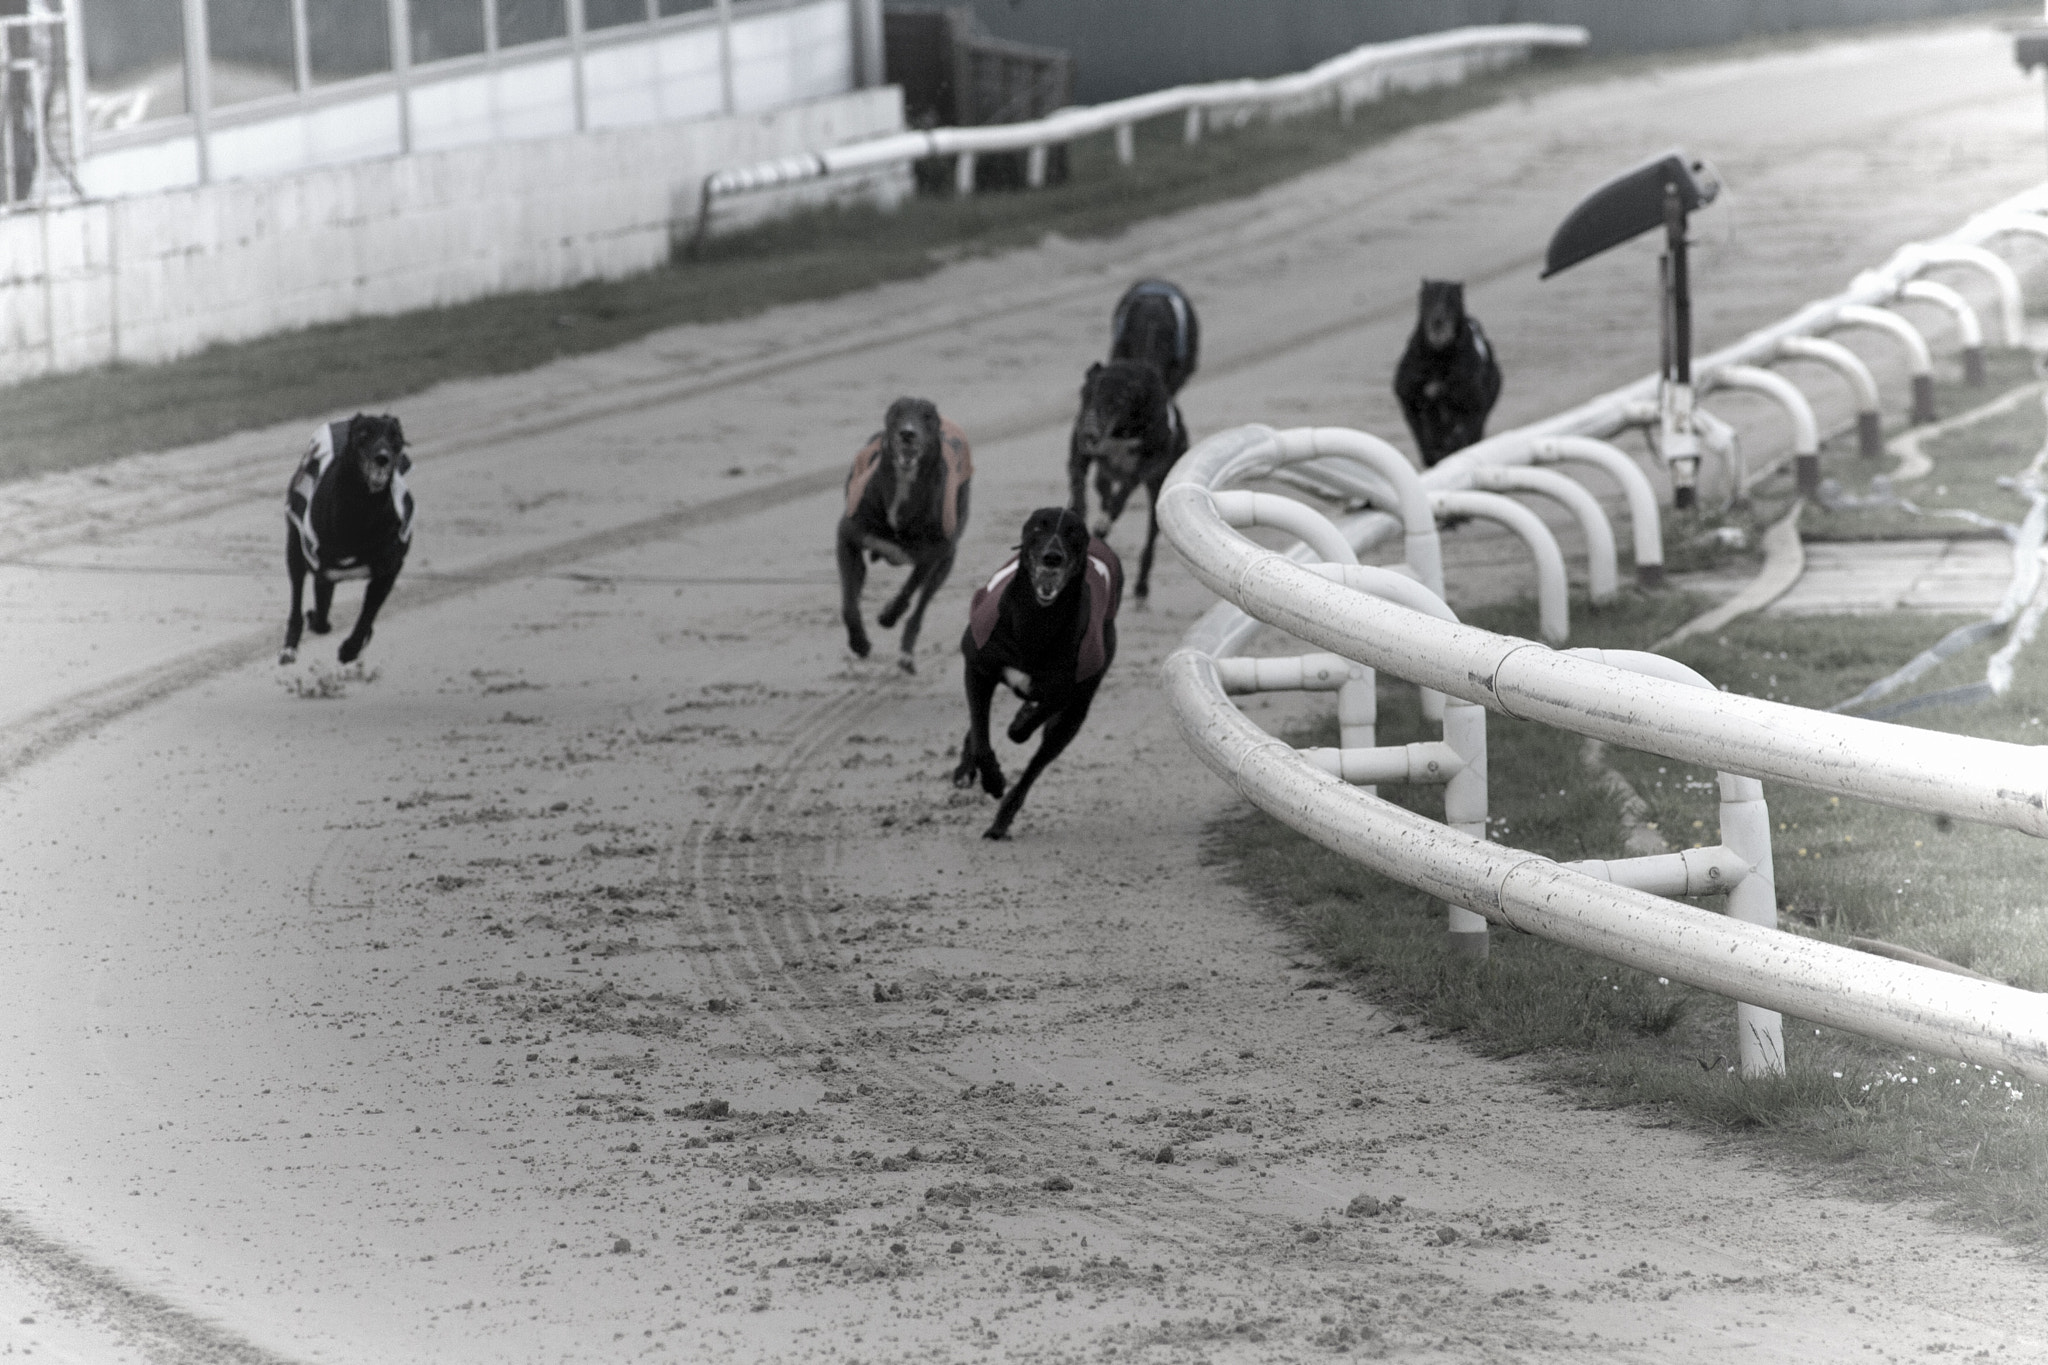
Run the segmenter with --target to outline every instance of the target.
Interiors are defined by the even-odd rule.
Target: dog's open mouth
[[[1044,563],[1035,564],[1030,572],[1030,581],[1035,596],[1040,606],[1048,606],[1057,598],[1064,587],[1068,576],[1066,562],[1062,562],[1049,565]]]

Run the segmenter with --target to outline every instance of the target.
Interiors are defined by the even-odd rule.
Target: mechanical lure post
[[[1548,248],[1542,278],[1547,278],[1579,262],[1662,225],[1667,245],[1660,262],[1661,301],[1661,347],[1658,445],[1673,479],[1675,507],[1683,509],[1696,505],[1701,444],[1695,417],[1687,229],[1690,213],[1712,202],[1721,188],[1712,168],[1674,148],[1618,175],[1583,199],[1556,229]]]

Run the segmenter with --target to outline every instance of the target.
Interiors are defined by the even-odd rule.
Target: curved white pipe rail
[[[1819,429],[1815,413],[1803,392],[1788,378],[1759,366],[1729,365],[1706,374],[1700,387],[1703,393],[1724,389],[1752,392],[1776,402],[1785,410],[1793,425],[1793,448],[1797,485],[1802,493],[1811,493],[1818,488]],[[1739,502],[1752,480],[1738,453],[1734,467],[1734,499]]]
[[[1918,258],[1921,270],[1941,266],[1960,266],[1975,269],[1988,277],[1998,297],[2006,344],[2011,347],[2020,347],[2024,340],[2024,305],[2022,289],[2016,272],[2009,263],[1981,245],[1949,242],[1925,244],[1909,250]]]
[[[1536,564],[1536,628],[1546,640],[1559,644],[1571,638],[1571,594],[1565,585],[1564,555],[1543,519],[1515,500],[1496,493],[1479,493],[1461,489],[1455,492],[1430,494],[1439,515],[1473,517],[1498,523],[1522,538]]]
[[[1365,433],[1339,428],[1297,428],[1279,432],[1260,427],[1274,439],[1248,450],[1228,473],[1225,482],[1240,482],[1273,474],[1289,465],[1306,465],[1312,471],[1319,456],[1335,456],[1357,461],[1391,485],[1397,496],[1399,521],[1404,537],[1404,559],[1425,586],[1441,598],[1445,586],[1435,510],[1427,488],[1406,456],[1390,443]]]
[[[1841,307],[1835,317],[1835,327],[1861,327],[1882,331],[1897,339],[1907,352],[1912,388],[1911,425],[1922,425],[1936,419],[1933,397],[1932,353],[1924,337],[1906,318],[1881,308],[1862,304],[1852,304]]]
[[[1538,440],[1529,451],[1532,465],[1579,462],[1596,467],[1613,479],[1623,492],[1630,514],[1638,586],[1655,587],[1663,584],[1663,561],[1660,516],[1653,487],[1639,466],[1624,452],[1607,442],[1583,436],[1560,436]]]
[[[1070,107],[1029,122],[912,131],[714,172],[702,181],[696,238],[704,237],[715,199],[832,176],[877,170],[933,156],[956,156],[956,190],[972,193],[975,156],[980,153],[1031,151],[1106,132],[1115,135],[1119,159],[1126,164],[1136,155],[1130,127],[1144,119],[1186,112],[1186,141],[1197,141],[1204,112],[1224,108],[1314,106],[1337,97],[1340,88],[1413,65],[1463,58],[1496,63],[1540,47],[1577,48],[1589,42],[1588,30],[1572,25],[1505,24],[1466,27],[1355,48],[1301,72],[1264,80],[1244,79],[1175,87],[1094,106]]]
[[[1577,873],[1539,856],[1473,838],[1351,787],[1312,767],[1243,717],[1222,693],[1199,629],[1162,665],[1162,682],[1184,737],[1201,761],[1255,804],[1347,858],[1499,923],[1730,997],[1905,1047],[1934,1051],[2048,1082],[2048,996],[1902,963],[1768,929]]]
[[[1305,504],[1278,495],[1238,490],[1215,493],[1215,504],[1218,512],[1232,527],[1243,528],[1263,526],[1284,531],[1306,544],[1326,561],[1354,566],[1358,561],[1350,544],[1330,521]]]
[[[1962,346],[1966,385],[1981,386],[1986,380],[1984,335],[1975,309],[1961,293],[1948,285],[1925,279],[1918,279],[1904,284],[1899,291],[1899,299],[1928,303],[1946,310],[1954,319]]]
[[[1169,696],[1185,735],[1205,761],[1261,806],[1335,850],[1476,914],[1746,1001],[1908,1046],[1925,1047],[2048,1079],[2048,998],[1869,957],[1665,901],[1472,838],[1343,786],[1249,724],[1224,697],[1213,659],[1267,623],[1348,659],[1444,690],[1460,700],[1731,773],[1723,803],[1748,806],[1758,775],[2048,835],[2048,770],[2027,747],[1902,729],[1699,688],[1693,679],[1651,677],[1596,661],[1420,615],[1332,581],[1362,571],[1346,566],[1308,567],[1251,543],[1224,524],[1211,494],[1223,469],[1255,467],[1285,436],[1262,428],[1237,428],[1202,442],[1172,472],[1159,502],[1162,528],[1198,577],[1227,601],[1203,617],[1164,669]],[[1750,878],[1767,895],[1768,864],[1744,851]],[[1754,1029],[1763,1062],[1783,1054]],[[1768,817],[1757,801],[1752,813],[1767,843]],[[1731,812],[1726,846],[1744,838]]]
[[[1477,471],[1473,487],[1483,491],[1503,493],[1522,492],[1549,498],[1562,506],[1578,523],[1587,545],[1589,598],[1595,604],[1611,601],[1619,588],[1613,529],[1598,502],[1583,485],[1554,471],[1528,467],[1510,467]]]
[[[1721,771],[1718,775],[1721,847],[1713,850],[1688,850],[1678,856],[1686,877],[1681,894],[1701,894],[1699,877],[1708,889],[1726,890],[1729,916],[1774,931],[1778,926],[1770,818],[1761,783],[1753,778]],[[1744,1075],[1781,1074],[1784,1070],[1783,1022],[1778,1012],[1738,1000],[1736,1022],[1738,1061]],[[1574,657],[1712,692],[1718,691],[1706,677],[1678,661],[1645,651],[1581,649],[1570,651]],[[1743,874],[1735,881],[1714,855],[1726,853]],[[1688,853],[1707,863],[1703,869],[1685,859]]]
[[[1875,377],[1860,356],[1841,343],[1817,337],[1796,336],[1786,338],[1778,343],[1776,354],[1778,359],[1811,361],[1829,367],[1844,379],[1854,392],[1857,408],[1858,454],[1866,458],[1879,458],[1885,450],[1882,426],[1881,400]]]
[[[1209,438],[1181,461],[1161,492],[1161,527],[1200,580],[1240,610],[1320,648],[1516,717],[1551,724],[1599,739],[1745,775],[1787,781],[1826,792],[2048,836],[2048,765],[2033,748],[1834,715],[1728,693],[1703,694],[1678,684],[1626,674],[1556,653],[1532,642],[1440,622],[1339,587],[1320,574],[1244,539],[1222,522],[1207,486],[1221,461],[1279,435],[1257,427],[1234,429]]]

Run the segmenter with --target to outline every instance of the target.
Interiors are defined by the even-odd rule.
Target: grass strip
[[[1927,1199],[1949,1217],[2036,1250],[2048,1249],[2048,1102],[2011,1075],[1879,1044],[1787,1017],[1787,1076],[1759,1083],[1733,1075],[1733,1006],[1727,1000],[1530,937],[1495,933],[1491,959],[1475,968],[1446,958],[1442,906],[1411,888],[1366,871],[1256,810],[1213,825],[1209,852],[1230,878],[1298,929],[1310,947],[1385,1003],[1491,1057],[1530,1057],[1539,1075],[1598,1107],[1638,1106],[1666,1121],[1769,1145],[1773,1160],[1798,1159],[1825,1185],[1878,1199]],[[1767,782],[1782,928],[1833,943],[1868,937],[1914,948],[2029,990],[2048,990],[2048,843],[2005,830],[1967,825]],[[1893,669],[1969,617],[1904,614],[1747,619],[1670,651],[1730,691],[1822,709]],[[1489,715],[1491,837],[1559,860],[1621,856],[1624,828],[1618,799],[1586,765],[1582,740],[1561,730]],[[2043,441],[2041,411],[2030,406],[1951,437],[1937,448],[1928,486],[1976,490],[1970,504],[1989,515],[2013,516],[2015,497],[1989,480],[2022,466]],[[1665,758],[1608,747],[1605,758],[1645,802],[1647,820],[1676,849],[1718,840],[1715,773]],[[1927,709],[1903,723],[2039,746],[2048,740],[2048,647],[2021,655],[2013,690],[1981,706]],[[1632,592],[1595,614],[1576,601],[1573,644],[1639,648],[1701,608],[1699,598]],[[1433,738],[1411,687],[1382,684],[1380,743]],[[1979,679],[2001,636],[1959,654],[1915,685],[1929,690]],[[1536,634],[1531,603],[1469,614],[1472,624],[1527,637]],[[1384,786],[1385,797],[1441,819],[1441,789]],[[1299,722],[1287,736],[1295,744],[1334,744],[1335,722]]]

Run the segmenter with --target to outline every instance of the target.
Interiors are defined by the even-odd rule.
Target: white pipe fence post
[[[972,152],[962,152],[957,155],[955,166],[955,193],[963,198],[974,194],[976,173],[976,154]]]
[[[1049,157],[1049,147],[1045,144],[1038,144],[1031,147],[1027,154],[1027,183],[1030,188],[1040,188],[1046,183]]]
[[[1186,110],[1184,122],[1184,144],[1191,146],[1201,141],[1204,119],[1204,111],[1200,105],[1191,106]]]
[[[182,18],[184,26],[185,92],[195,140],[198,181],[203,185],[212,181],[210,126],[212,98],[210,59],[206,0],[182,0]]]
[[[1447,697],[1442,726],[1442,737],[1466,765],[1446,783],[1444,794],[1445,823],[1453,829],[1483,843],[1487,839],[1488,793],[1486,738],[1486,713],[1483,707],[1460,699]],[[1484,916],[1447,900],[1447,948],[1453,957],[1473,962],[1486,960],[1489,947],[1489,924]]]
[[[1916,426],[1936,421],[1931,352],[1924,337],[1907,319],[1881,308],[1860,304],[1842,306],[1835,314],[1834,327],[1858,326],[1885,332],[1897,339],[1907,352],[1912,386],[1910,424]]]
[[[1119,123],[1114,130],[1114,140],[1116,156],[1120,165],[1131,166],[1135,160],[1134,126],[1130,123]]]
[[[398,110],[400,152],[408,155],[413,149],[411,87],[411,36],[409,0],[388,0],[391,60]]]
[[[1536,565],[1540,632],[1545,640],[1559,644],[1569,638],[1568,590],[1562,554],[1553,534],[1537,515],[1522,504],[1499,494],[1473,491],[1432,492],[1431,498],[1439,515],[1461,515],[1496,521],[1521,538],[1529,548]]]
[[[1948,285],[1926,279],[1917,279],[1901,285],[1899,299],[1931,304],[1950,313],[1956,324],[1962,346],[1965,384],[1972,387],[1982,386],[1986,381],[1984,334],[1975,309],[1961,293]]]
[[[1494,492],[1523,492],[1549,498],[1561,505],[1578,523],[1587,545],[1589,598],[1596,604],[1612,601],[1618,589],[1615,541],[1611,525],[1597,500],[1583,486],[1559,473],[1533,468],[1509,466],[1481,470],[1474,473],[1473,486],[1478,490]]]
[[[2018,347],[2024,344],[2024,295],[2017,273],[2009,263],[1983,246],[1950,242],[1921,244],[1912,249],[1923,269],[1933,266],[1962,266],[1976,269],[1988,277],[1998,296],[2006,346]]]
[[[1875,377],[1859,355],[1840,343],[1817,337],[1793,336],[1782,339],[1776,347],[1779,358],[1808,360],[1831,367],[1851,386],[1857,400],[1857,427],[1859,455],[1865,458],[1881,458],[1885,450],[1882,423],[1881,400]]]
[[[1660,514],[1654,489],[1640,467],[1624,452],[1607,442],[1584,436],[1563,436],[1540,439],[1531,447],[1531,463],[1539,464],[1578,462],[1594,466],[1612,478],[1621,489],[1629,507],[1638,586],[1649,588],[1661,586],[1664,580]]]
[[[1727,365],[1712,372],[1707,378],[1709,388],[1749,391],[1770,398],[1784,408],[1793,425],[1793,449],[1797,487],[1802,494],[1813,494],[1819,487],[1818,422],[1810,403],[1800,389],[1784,376],[1757,366]],[[1739,468],[1736,478],[1736,500],[1741,501],[1748,472]]]

